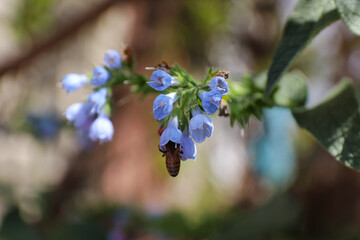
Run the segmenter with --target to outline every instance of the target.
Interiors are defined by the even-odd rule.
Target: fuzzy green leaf
[[[306,102],[308,93],[307,78],[303,73],[297,70],[284,74],[279,81],[278,86],[271,96],[275,105],[289,108],[298,107],[302,107]],[[266,82],[266,73],[262,73],[261,75],[257,76],[254,80],[259,88],[264,89]]]
[[[358,0],[335,0],[335,2],[337,6],[340,13],[341,17],[352,32],[357,35],[360,35],[360,1]]]
[[[327,99],[319,105],[311,109],[293,110],[293,114],[298,124],[307,130],[337,159],[344,163],[345,165],[358,170],[360,169],[360,120],[359,105],[356,96],[355,90],[349,81],[343,81],[335,88]]]
[[[333,0],[299,0],[297,6],[287,22],[281,39],[278,47],[273,57],[268,73],[268,77],[266,87],[266,92],[267,96],[271,92],[283,73],[286,71],[290,64],[295,58],[310,42],[320,31],[333,22],[339,19],[340,17],[335,4]]]
[[[274,101],[275,105],[291,108],[304,106],[306,102],[308,93],[307,78],[304,74],[299,71],[294,71],[285,74],[279,81],[279,86],[278,90],[274,94]]]
[[[266,81],[266,73],[263,73],[255,77],[254,79],[249,76],[244,76],[242,80],[238,82],[229,82],[230,93],[229,93],[227,102],[230,108],[230,121],[232,126],[236,120],[242,127],[247,124],[251,116],[261,119],[263,108],[266,107],[272,107],[275,105],[289,108],[300,107],[304,106],[307,98],[307,77],[299,71],[293,71],[283,75],[276,90],[270,96],[264,97],[264,92]]]

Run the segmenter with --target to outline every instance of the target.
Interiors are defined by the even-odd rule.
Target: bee
[[[220,71],[212,75],[212,77],[213,77],[217,76],[222,77],[226,79],[229,78],[229,71],[227,70],[223,70],[221,71]]]
[[[175,177],[178,175],[180,168],[182,150],[180,148],[180,144],[175,144],[174,142],[170,141],[165,145],[165,150],[160,149],[160,145],[159,147],[159,151],[163,153],[163,158],[164,156],[166,157],[165,160],[167,170],[170,176]]]

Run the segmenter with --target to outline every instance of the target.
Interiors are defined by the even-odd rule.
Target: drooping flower
[[[101,142],[106,142],[112,140],[112,139],[114,132],[114,128],[112,123],[108,117],[107,116],[99,115],[91,125],[89,131],[89,137],[92,141],[96,141],[98,140]]]
[[[90,114],[94,115],[92,114],[100,113],[101,108],[105,105],[107,97],[107,90],[106,88],[102,88],[98,90],[89,95],[88,99],[86,103],[86,106]]]
[[[82,103],[75,103],[73,104],[67,108],[67,109],[64,114],[64,115],[69,122],[71,122],[75,121],[75,119],[80,110],[83,105]]]
[[[173,78],[171,75],[162,70],[157,70],[153,72],[150,79],[150,82],[148,82],[149,86],[158,91],[162,91],[171,86]]]
[[[88,82],[88,79],[86,75],[77,74],[73,73],[68,74],[62,78],[62,87],[68,92],[66,93],[72,92],[78,89],[84,85]]]
[[[154,100],[153,105],[153,111],[155,119],[159,120],[159,121],[165,118],[172,112],[173,108],[173,104],[176,100],[177,98],[175,91],[174,93],[166,94],[168,95],[161,94]]]
[[[91,80],[91,84],[95,86],[101,86],[107,82],[110,78],[111,76],[110,74],[104,67],[100,66],[96,66],[93,71],[93,76]]]
[[[222,96],[218,91],[214,90],[212,90],[208,92],[202,90],[202,91],[199,92],[199,96],[202,101],[202,105],[206,113],[210,115],[216,112],[219,107],[222,97]]]
[[[172,142],[176,144],[181,144],[182,142],[182,134],[180,130],[178,128],[178,118],[176,117],[174,117],[170,119],[167,127],[163,132],[160,138],[160,149],[165,150],[165,145],[171,141]]]
[[[64,114],[64,115],[67,119],[69,122],[73,122],[75,127],[81,132],[86,132],[87,134],[90,124],[94,121],[94,117],[90,115],[86,108],[85,104],[81,103],[75,103],[68,107]]]
[[[182,136],[181,151],[182,149],[181,159],[184,161],[188,159],[196,159],[197,153],[196,145],[195,144],[191,138],[189,137],[189,133],[188,129],[185,129]]]
[[[216,91],[222,95],[226,95],[228,93],[229,89],[229,87],[227,82],[224,77],[216,76],[211,79],[210,86],[211,89]]]
[[[121,68],[122,65],[121,60],[121,55],[115,50],[108,50],[105,55],[104,59],[104,63],[106,67],[114,69],[115,68]]]
[[[189,124],[189,128],[190,136],[198,143],[202,143],[206,138],[207,137],[211,137],[212,135],[214,126],[212,120],[207,116],[201,113],[201,110],[198,108],[192,110],[192,114],[193,116],[190,120]]]

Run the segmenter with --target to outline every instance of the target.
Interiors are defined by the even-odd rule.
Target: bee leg
[[[163,153],[162,157],[166,156],[167,151],[165,149],[165,151],[161,149],[159,145],[158,146],[159,151]]]

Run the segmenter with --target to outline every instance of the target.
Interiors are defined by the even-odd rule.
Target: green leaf
[[[311,109],[293,110],[293,114],[298,124],[307,130],[337,159],[344,163],[345,165],[358,170],[360,169],[360,120],[359,105],[356,96],[355,90],[349,81],[343,81],[336,87],[325,101],[319,105]]]
[[[274,93],[274,101],[275,105],[291,108],[304,106],[306,102],[308,93],[307,78],[302,72],[298,71],[294,71],[285,74],[279,81],[279,86],[278,90]]]
[[[20,211],[16,208],[12,208],[6,215],[3,221],[0,234],[0,239],[19,240],[23,239],[32,240],[37,240],[41,239],[35,229],[36,228],[33,228],[29,225],[24,222],[20,216]]]
[[[341,16],[344,21],[352,32],[357,35],[360,35],[360,1],[358,0],[335,0],[335,2],[337,6]]]
[[[302,72],[298,70],[294,70],[285,74],[281,77],[279,81],[278,86],[271,96],[273,100],[275,105],[289,108],[298,107],[302,107],[306,102],[308,93],[307,78]],[[264,89],[266,82],[266,73],[262,73],[261,75],[257,76],[254,80],[256,84],[259,88]]]
[[[265,72],[253,78],[245,75],[241,81],[229,81],[229,94],[225,97],[230,109],[230,122],[232,126],[236,120],[242,127],[247,124],[251,116],[261,119],[263,108],[265,107],[269,108],[275,105],[289,108],[298,107],[303,107],[306,101],[308,89],[307,88],[307,77],[299,71],[294,71],[285,74],[281,78],[278,86],[274,92],[269,96],[264,97],[264,92],[266,81],[266,74]]]
[[[310,42],[320,31],[333,22],[339,19],[340,17],[333,0],[299,0],[297,6],[287,22],[281,39],[278,47],[273,57],[268,73],[268,77],[266,87],[266,92],[267,96],[271,92],[283,73],[286,71],[290,64],[295,58]]]

